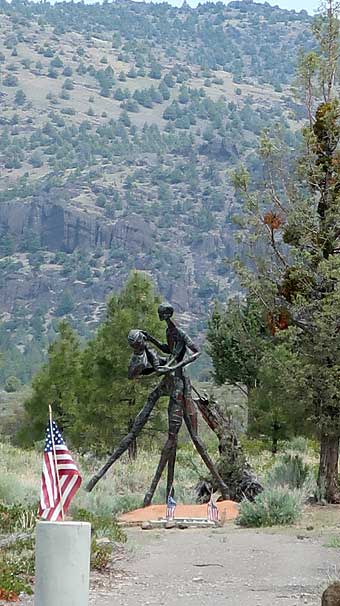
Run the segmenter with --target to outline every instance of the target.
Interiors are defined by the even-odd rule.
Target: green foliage
[[[74,302],[71,294],[70,291],[66,290],[62,293],[59,303],[59,304],[56,309],[56,316],[61,317],[71,313],[73,311],[74,307]]]
[[[32,588],[27,579],[34,571],[34,553],[32,553],[30,557],[23,557],[15,552],[11,554],[0,552],[0,596],[10,601],[17,601],[19,594],[23,592],[27,594],[33,594]]]
[[[3,85],[7,87],[16,87],[18,84],[18,78],[13,74],[8,74],[3,78],[2,83]]]
[[[0,533],[5,534],[18,532],[24,530],[32,530],[35,526],[35,518],[36,510],[33,509],[21,504],[8,505],[1,501],[0,502]]]
[[[295,492],[282,488],[268,489],[256,496],[254,502],[244,501],[241,503],[239,515],[237,519],[238,524],[245,527],[268,527],[278,525],[290,525],[296,523],[301,515],[302,511],[302,501],[301,496],[296,490]]]
[[[36,151],[36,152],[33,153],[30,159],[30,164],[31,164],[33,168],[39,168],[43,166],[43,161],[42,157],[40,153]]]
[[[48,415],[48,404],[53,404],[54,418],[66,432],[73,445],[83,450],[89,449],[98,453],[105,453],[114,446],[127,431],[130,423],[144,404],[147,394],[155,383],[155,378],[147,378],[142,381],[130,381],[127,377],[128,362],[132,352],[127,343],[127,335],[133,327],[142,327],[155,336],[160,336],[163,328],[157,317],[157,308],[160,300],[154,293],[152,282],[144,275],[134,272],[130,277],[121,293],[112,297],[108,304],[106,318],[98,330],[94,338],[87,342],[86,346],[81,352],[78,338],[67,322],[62,322],[59,327],[59,337],[49,348],[47,363],[35,377],[32,384],[33,395],[25,404],[28,431],[25,427],[19,432],[18,439],[20,444],[27,444],[42,438]],[[159,406],[151,421],[151,427],[160,427]]]
[[[29,445],[35,441],[43,438],[48,418],[48,407],[50,403],[53,407],[54,418],[62,429],[72,426],[73,419],[71,409],[76,397],[80,368],[80,350],[78,338],[67,322],[61,322],[59,326],[59,338],[49,347],[48,362],[36,375],[32,384],[33,394],[25,403],[26,418],[23,428],[19,431],[18,440],[21,444]]]
[[[228,383],[236,386],[245,385],[249,391],[255,386],[261,361],[267,346],[266,332],[263,323],[261,310],[255,302],[250,300],[243,302],[236,299],[230,301],[226,307],[216,306],[209,321],[207,334],[208,344],[208,350],[214,365],[214,378],[218,384]]]
[[[133,494],[126,494],[118,496],[114,501],[113,506],[113,513],[117,515],[121,513],[131,511],[138,508],[142,507],[142,500],[141,495]]]
[[[127,342],[127,335],[133,327],[140,327],[157,336],[161,335],[162,327],[157,316],[157,308],[160,300],[154,293],[152,282],[144,275],[134,271],[119,295],[114,295],[108,303],[107,317],[93,339],[88,343],[82,354],[78,396],[78,404],[73,408],[74,420],[72,438],[75,444],[82,448],[90,448],[98,452],[105,452],[113,447],[126,432],[131,421],[144,404],[148,392],[154,384],[155,378],[131,382],[127,377],[127,369],[131,351]],[[157,411],[152,423],[159,423]]]
[[[111,543],[106,543],[102,544],[93,536],[91,543],[91,553],[90,564],[91,568],[100,572],[104,572],[109,566],[112,554],[113,547]]]
[[[331,548],[340,549],[340,536],[332,536],[328,541],[325,546],[329,548]]]
[[[18,89],[15,95],[15,101],[16,105],[20,106],[24,104],[26,100],[26,96],[22,89]]]
[[[286,369],[291,367],[296,361],[296,356],[287,346],[280,343],[273,344],[268,347],[259,365],[256,386],[251,392],[248,402],[249,412],[249,433],[255,436],[264,435],[271,439],[272,447],[272,453],[276,453],[279,443],[300,432],[307,431],[308,426],[302,409],[296,406],[296,392],[286,380]]]
[[[306,437],[302,436],[295,436],[288,442],[285,445],[286,450],[296,452],[303,454],[307,453],[309,448],[313,448],[317,450],[317,445],[315,442],[309,441]]]
[[[267,450],[267,443],[263,440],[250,437],[243,435],[240,440],[241,445],[244,452],[246,456],[256,457],[260,455]]]
[[[91,524],[92,534],[104,536],[112,541],[119,542],[126,542],[127,538],[126,534],[123,529],[111,515],[96,515],[84,509],[73,507],[72,510],[72,515],[74,520],[88,522]]]
[[[8,377],[5,383],[5,389],[8,393],[12,393],[17,391],[19,390],[21,386],[21,382],[18,378],[14,376],[9,376],[11,377]]]
[[[287,487],[292,490],[297,489],[302,489],[305,484],[312,474],[312,470],[309,464],[305,462],[299,454],[291,454],[287,453],[280,457],[270,469],[267,477],[267,481],[270,486],[277,487]]]

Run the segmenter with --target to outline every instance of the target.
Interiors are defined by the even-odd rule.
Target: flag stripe
[[[55,422],[46,429],[46,437],[43,462],[43,466],[41,486],[41,497],[38,515],[45,520],[54,521],[62,520],[62,509],[66,513],[73,497],[81,485],[82,479],[75,463],[63,440],[60,432]],[[55,456],[53,452],[53,443],[55,447]]]
[[[218,508],[212,497],[211,498],[208,504],[207,511],[207,516],[209,521],[213,521],[215,522],[219,521],[219,513]]]
[[[46,480],[45,476],[43,473],[42,480],[42,498],[41,503],[43,508],[47,508],[50,507],[50,503],[49,496],[47,489]]]
[[[166,519],[169,520],[173,520],[175,516],[176,503],[172,496],[170,494],[167,501],[166,512]]]
[[[63,480],[61,483],[61,488],[62,496],[61,500],[58,500],[58,502],[56,506],[52,509],[51,510],[49,519],[52,521],[56,521],[62,517],[62,505],[65,512],[64,496],[69,484],[71,484],[72,480],[72,478],[68,476],[64,476]]]
[[[55,478],[53,460],[51,462],[50,453],[44,455],[44,469],[43,471],[46,483],[49,502],[50,507],[54,501],[56,496],[55,489]]]

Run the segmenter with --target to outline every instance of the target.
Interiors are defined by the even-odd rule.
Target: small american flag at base
[[[170,494],[168,497],[166,511],[166,519],[169,520],[173,520],[174,518],[176,506],[176,502]]]
[[[210,500],[208,504],[207,510],[207,514],[208,520],[214,522],[218,522],[219,520],[219,513],[218,508],[212,494],[211,495]]]
[[[81,485],[82,479],[77,467],[72,458],[58,428],[54,421],[49,423],[46,431],[41,488],[41,496],[38,514],[41,518],[50,521],[58,521],[63,519],[63,515],[67,512],[72,499]]]

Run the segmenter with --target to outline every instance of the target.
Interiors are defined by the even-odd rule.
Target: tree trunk
[[[228,487],[231,499],[241,501],[245,498],[252,500],[264,489],[250,469],[238,441],[231,419],[226,416],[217,402],[212,399],[204,398],[198,398],[195,402],[204,419],[208,425],[214,432],[218,438],[219,444],[220,462],[218,468],[219,473]],[[199,483],[198,490],[200,490],[202,483]]]
[[[133,461],[137,459],[137,437],[135,436],[129,445],[128,450],[129,461]],[[128,432],[129,434],[133,426],[134,420],[135,419],[130,419],[128,425]]]
[[[223,413],[217,402],[211,399],[199,398],[200,399],[194,400],[200,411],[205,421],[212,430],[217,435],[219,442],[219,451],[220,455],[228,453],[229,457],[231,454],[237,457],[238,443],[236,432],[234,430],[230,421]]]
[[[320,458],[318,478],[318,486],[320,491],[320,495],[329,503],[340,504],[340,494],[338,476],[339,441],[339,436],[335,437],[322,433],[320,441]]]
[[[278,448],[278,438],[276,433],[273,433],[272,438],[272,445],[271,452],[273,456],[276,456]]]
[[[276,421],[275,420],[272,424],[272,446],[271,451],[273,456],[276,456],[278,449],[278,444],[279,432],[281,428],[281,425]]]

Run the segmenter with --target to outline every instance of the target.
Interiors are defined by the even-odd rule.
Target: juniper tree
[[[257,301],[248,299],[243,301],[236,298],[230,300],[225,308],[220,305],[216,305],[209,321],[207,334],[208,344],[208,352],[212,358],[214,369],[214,378],[217,384],[221,385],[225,383],[236,387],[248,397],[256,385],[259,369],[266,345],[266,328],[263,322],[261,311]]]
[[[58,338],[50,345],[48,353],[48,360],[34,378],[32,382],[32,394],[24,404],[25,412],[25,423],[17,436],[19,443],[27,446],[38,440],[43,439],[45,430],[48,420],[49,411],[48,406],[52,404],[54,417],[62,429],[72,428],[73,423],[72,404],[76,401],[79,377],[80,363],[80,346],[78,337],[68,323],[64,321],[58,326]]]
[[[267,322],[265,309],[255,297],[248,296],[247,300],[231,299],[225,307],[216,306],[209,321],[207,336],[208,342],[208,351],[212,359],[214,368],[214,380],[219,384],[228,384],[238,388],[247,397],[248,413],[247,431],[249,435],[265,437],[271,440],[272,452],[276,454],[279,440],[286,439],[301,432],[301,415],[294,402],[295,393],[288,393],[286,378],[282,373],[282,367],[296,360],[287,347],[272,335],[272,331]]]
[[[148,392],[156,378],[148,378],[132,381],[127,378],[127,369],[131,351],[126,338],[132,328],[140,328],[160,337],[164,329],[158,319],[157,310],[160,301],[148,276],[139,272],[133,272],[121,292],[112,296],[108,303],[106,317],[93,339],[88,342],[81,356],[81,368],[77,402],[75,403],[74,414],[75,422],[73,440],[76,445],[103,453],[111,450],[120,439],[129,430],[134,418],[144,404]],[[159,419],[156,412],[150,430],[159,428]],[[136,442],[130,451],[131,456],[136,456]]]
[[[281,372],[291,393],[295,391],[296,405],[302,409],[304,418],[320,441],[319,487],[328,502],[340,502],[338,479],[338,464],[340,429],[340,179],[340,110],[337,89],[339,54],[339,7],[329,0],[314,22],[313,29],[318,45],[318,50],[302,57],[298,71],[299,89],[303,93],[307,108],[308,122],[302,130],[302,149],[299,155],[285,148],[278,133],[274,139],[264,134],[261,142],[260,153],[263,163],[263,172],[261,184],[252,183],[247,172],[243,168],[236,173],[234,181],[245,201],[244,227],[254,269],[251,277],[243,270],[244,283],[267,310],[267,323],[273,335],[280,335],[292,352],[297,354],[293,360],[282,365]]]
[[[158,319],[157,310],[160,301],[148,276],[138,272],[133,272],[120,293],[112,296],[108,302],[106,316],[93,337],[81,348],[78,336],[65,321],[60,324],[58,337],[49,349],[47,362],[35,376],[32,383],[32,396],[26,401],[25,406],[28,431],[21,430],[18,437],[22,444],[29,445],[43,436],[48,417],[48,404],[52,404],[56,420],[64,430],[67,438],[73,446],[103,454],[111,449],[128,430],[132,421],[143,404],[155,378],[131,381],[127,377],[127,369],[131,351],[127,342],[127,335],[132,328],[142,328],[161,338],[163,328]],[[151,431],[160,429],[161,402],[151,422]],[[129,452],[132,456],[136,454],[136,443]]]

